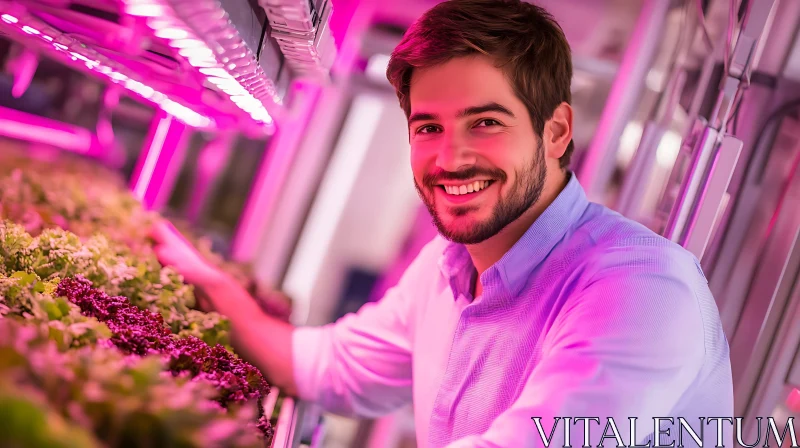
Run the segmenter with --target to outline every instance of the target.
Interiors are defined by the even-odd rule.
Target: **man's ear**
[[[572,140],[572,136],[573,110],[569,104],[562,102],[555,110],[551,118],[545,124],[543,135],[543,141],[547,158],[557,159],[561,158],[564,154],[569,144]]]

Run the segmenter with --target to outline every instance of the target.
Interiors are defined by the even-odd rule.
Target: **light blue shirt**
[[[588,201],[574,174],[563,191],[504,257],[480,276],[484,293],[473,301],[469,285],[474,268],[465,247],[437,237],[423,249],[395,287],[378,303],[365,305],[359,312],[322,327],[296,329],[293,338],[293,360],[299,395],[339,414],[376,417],[413,402],[419,447],[545,447],[540,430],[532,418],[538,418],[548,439],[555,424],[551,448],[564,446],[564,422],[556,417],[598,417],[598,421],[571,421],[570,444],[579,448],[584,442],[583,426],[588,423],[591,446],[597,446],[605,432],[605,447],[617,447],[613,429],[617,429],[623,445],[647,445],[652,436],[656,417],[672,417],[674,422],[662,421],[662,443],[676,442],[681,432],[684,446],[697,446],[686,427],[681,431],[679,416],[710,446],[717,445],[717,421],[704,423],[697,418],[733,416],[733,391],[728,348],[717,308],[699,264],[690,252],[611,210]],[[732,447],[732,424],[723,422],[723,444]],[[608,429],[610,416],[616,428]]]

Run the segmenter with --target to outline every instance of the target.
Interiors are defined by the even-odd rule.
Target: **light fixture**
[[[151,4],[144,2],[139,2],[139,4],[130,5],[126,8],[126,12],[132,16],[153,17],[158,17],[163,16],[165,12],[164,8],[159,5]]]
[[[188,37],[188,33],[184,30],[179,28],[173,28],[168,26],[158,29],[155,33],[156,37],[167,39],[185,39]]]
[[[242,40],[238,32],[230,22],[228,13],[214,0],[123,0],[126,12],[131,15],[148,17],[145,21],[156,37],[163,39],[203,75],[209,84],[228,96],[233,104],[257,122],[272,130],[274,121],[270,110],[275,111],[282,102],[272,81],[264,73],[255,56]],[[215,36],[225,36],[220,40]]]
[[[47,48],[52,48],[51,53],[69,63],[74,63],[80,61],[80,66],[84,66],[90,70],[105,77],[114,83],[122,85],[130,91],[150,102],[154,103],[180,121],[190,126],[204,128],[212,126],[214,122],[210,118],[198,113],[173,99],[136,79],[137,75],[117,63],[68,36],[28,15],[19,17],[8,14],[2,14],[0,26],[15,32],[21,36],[25,35],[40,38],[39,44]]]
[[[259,3],[265,11],[271,26],[271,37],[276,40],[289,65],[297,72],[307,75],[320,75],[327,77],[336,56],[337,50],[330,29],[330,19],[333,9],[332,0],[326,0],[311,2],[307,0],[259,0]]]
[[[222,68],[202,68],[198,70],[205,75],[209,76],[222,77],[230,76],[226,70]]]
[[[83,154],[91,154],[96,148],[90,131],[84,128],[63,123],[43,117],[8,108],[0,107],[0,135],[12,138],[51,145],[67,150]]]

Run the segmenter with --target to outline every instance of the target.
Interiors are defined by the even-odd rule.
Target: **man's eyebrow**
[[[410,126],[413,122],[423,121],[436,121],[440,117],[436,114],[423,112],[417,112],[410,116],[408,122]]]
[[[477,115],[488,112],[495,112],[503,114],[513,118],[516,118],[514,114],[507,108],[496,102],[491,102],[482,105],[469,107],[459,111],[457,117],[461,118],[474,115]],[[435,121],[439,120],[439,115],[433,113],[423,112],[417,112],[410,116],[408,121],[409,125],[419,121]]]
[[[499,113],[504,114],[512,118],[516,118],[514,114],[510,110],[498,103],[494,102],[491,102],[486,104],[477,106],[469,107],[459,111],[458,116],[460,118],[473,115],[476,115],[488,112],[495,112]]]

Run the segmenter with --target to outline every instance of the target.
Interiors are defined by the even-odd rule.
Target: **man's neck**
[[[565,172],[552,182],[547,183],[538,201],[522,215],[494,236],[478,244],[466,246],[478,274],[478,279],[475,286],[475,297],[480,296],[481,288],[479,276],[503,257],[517,242],[522,237],[538,218],[556,198],[566,185],[569,177]]]

